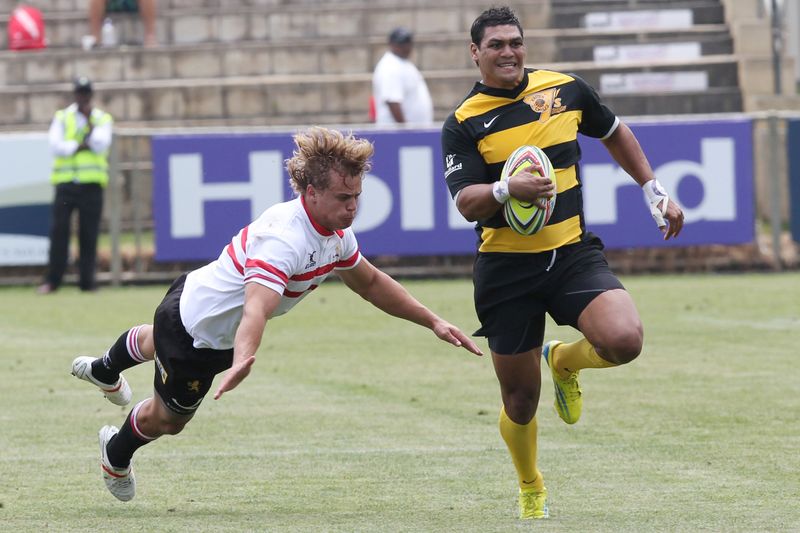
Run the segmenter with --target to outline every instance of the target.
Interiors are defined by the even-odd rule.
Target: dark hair
[[[493,7],[486,10],[479,15],[472,24],[470,32],[472,43],[479,47],[484,36],[486,27],[491,27],[505,25],[513,25],[517,27],[520,33],[520,36],[524,36],[522,27],[519,20],[513,11],[507,6]]]
[[[396,27],[389,35],[388,42],[392,44],[402,44],[409,43],[413,41],[413,33],[406,28],[402,27]]]

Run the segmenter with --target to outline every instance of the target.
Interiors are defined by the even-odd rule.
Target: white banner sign
[[[35,265],[46,264],[48,260],[50,207],[52,201],[53,191],[49,181],[52,164],[52,158],[46,133],[0,135],[0,160],[3,164],[0,168],[0,266]]]
[[[693,12],[689,9],[661,9],[659,10],[640,10],[605,12],[594,12],[586,14],[584,18],[584,27],[591,29],[607,30],[630,29],[639,29],[690,28],[693,24]]]

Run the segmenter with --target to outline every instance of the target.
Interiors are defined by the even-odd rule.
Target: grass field
[[[166,287],[106,289],[88,295],[69,288],[49,297],[36,296],[32,288],[0,288],[0,531],[337,531],[402,532],[617,531],[800,531],[800,384],[798,342],[800,335],[799,273],[777,275],[634,277],[623,280],[636,300],[645,323],[645,351],[638,360],[624,368],[583,372],[584,414],[577,426],[565,426],[553,411],[551,384],[545,382],[539,414],[540,466],[550,493],[551,520],[533,523],[516,520],[516,476],[496,427],[500,399],[490,361],[440,343],[427,330],[386,317],[335,282],[324,285],[289,315],[270,322],[253,374],[240,388],[216,402],[209,397],[183,435],[163,438],[139,451],[135,459],[138,488],[136,499],[123,505],[105,491],[98,469],[97,429],[108,422],[119,426],[127,412],[106,402],[94,389],[68,375],[71,361],[76,354],[101,354],[128,326],[148,322]],[[470,332],[476,327],[469,280],[405,283],[412,292],[442,315]],[[136,401],[151,395],[152,366],[128,370]],[[548,338],[576,339],[575,331],[550,325]]]

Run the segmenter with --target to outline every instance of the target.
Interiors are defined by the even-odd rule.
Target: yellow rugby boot
[[[549,512],[547,504],[547,489],[543,488],[540,492],[533,489],[520,489],[519,494],[519,507],[520,519],[545,519],[549,517]]]
[[[582,392],[578,380],[579,371],[574,372],[567,378],[561,378],[558,373],[553,363],[553,351],[562,341],[549,341],[543,348],[542,355],[547,365],[550,369],[555,391],[555,398],[554,405],[558,414],[563,421],[568,424],[574,424],[580,419],[582,408]]]

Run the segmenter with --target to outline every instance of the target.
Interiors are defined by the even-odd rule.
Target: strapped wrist
[[[510,196],[509,190],[509,186],[508,181],[503,180],[495,181],[492,187],[492,194],[498,203],[503,204],[507,201]]]
[[[658,203],[664,198],[668,196],[664,188],[657,179],[653,179],[646,182],[642,187],[643,190],[647,198],[650,203]]]
[[[666,191],[663,187],[655,178],[643,184],[642,188],[649,205],[650,210],[654,220],[659,227],[664,227],[666,224],[664,220],[664,215],[666,215],[667,208],[669,201],[669,197]]]

